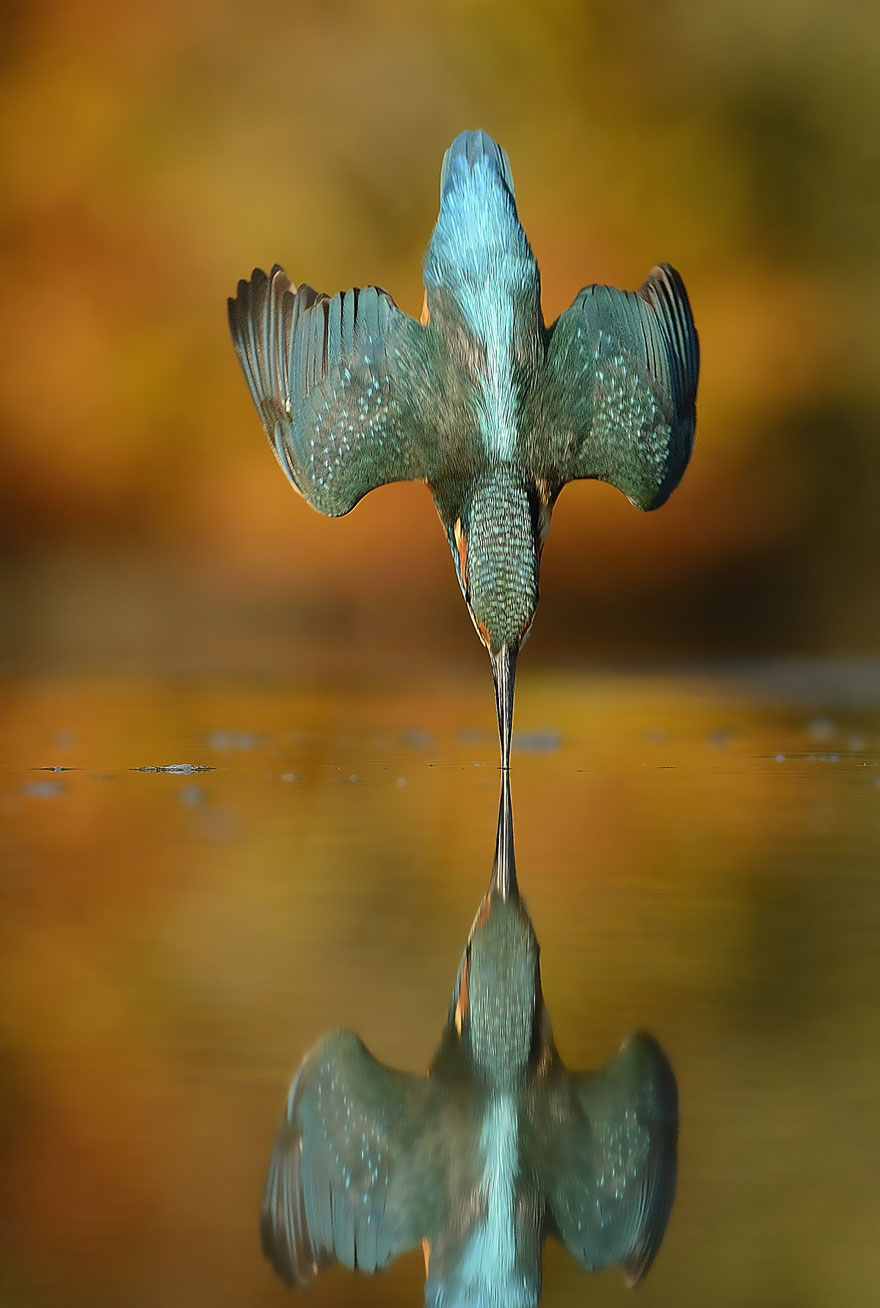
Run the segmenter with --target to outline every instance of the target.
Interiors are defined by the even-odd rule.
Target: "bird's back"
[[[483,132],[464,132],[447,149],[442,168],[440,211],[425,261],[425,281],[430,319],[455,344],[460,358],[476,383],[476,404],[486,456],[494,460],[511,458],[515,447],[522,389],[526,376],[537,368],[542,352],[539,275],[535,259],[518,218],[509,162],[503,150]]]
[[[541,1281],[542,1207],[534,1176],[523,1168],[520,1155],[519,1122],[522,1095],[517,1089],[500,1092],[474,1086],[465,1091],[461,1086],[451,1097],[455,1107],[449,1118],[447,1174],[450,1184],[445,1222],[427,1237],[425,1308],[534,1308],[538,1301]]]

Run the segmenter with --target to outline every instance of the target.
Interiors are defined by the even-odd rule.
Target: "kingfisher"
[[[232,338],[252,396],[279,463],[296,489],[316,510],[331,516],[345,515],[372,489],[394,481],[423,480],[430,486],[471,618],[492,662],[503,764],[511,717],[517,652],[530,631],[538,601],[540,559],[561,487],[573,479],[600,479],[617,487],[640,510],[662,506],[683,475],[693,446],[700,345],[680,274],[667,264],[658,264],[636,292],[589,284],[550,327],[543,322],[538,265],[518,217],[511,167],[506,152],[483,131],[465,131],[447,149],[442,163],[439,213],[424,262],[425,301],[419,322],[400,310],[386,291],[374,286],[327,295],[291,282],[280,265],[242,281],[227,305]]]
[[[620,1264],[631,1287],[644,1277],[661,1243],[674,1197],[678,1127],[677,1086],[670,1064],[653,1036],[631,1035],[615,1058],[598,1072],[569,1072],[557,1051],[542,994],[538,940],[517,886],[508,773],[504,769],[493,872],[461,960],[443,1033],[425,1076],[392,1069],[375,1059],[356,1035],[343,1029],[329,1034],[307,1055],[293,1081],[270,1163],[261,1216],[262,1247],[277,1273],[290,1286],[303,1289],[333,1260],[371,1274],[420,1244],[425,1258],[425,1308],[535,1308],[541,1292],[543,1240],[552,1233],[589,1272]]]

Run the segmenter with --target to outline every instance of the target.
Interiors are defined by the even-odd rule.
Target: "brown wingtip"
[[[639,1265],[631,1268],[626,1264],[622,1265],[625,1286],[628,1290],[635,1290],[643,1280],[646,1269]]]
[[[641,1251],[623,1261],[621,1265],[626,1287],[631,1290],[636,1289],[644,1280],[654,1260],[655,1251]]]

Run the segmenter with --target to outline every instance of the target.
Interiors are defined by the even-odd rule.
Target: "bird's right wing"
[[[677,1086],[670,1065],[655,1039],[642,1033],[629,1039],[612,1062],[597,1073],[559,1076],[551,1094],[548,1116],[537,1133],[532,1151],[547,1198],[550,1227],[579,1262],[590,1271],[621,1263],[628,1283],[635,1286],[647,1272],[664,1235],[675,1192],[678,1123]]]
[[[587,286],[550,329],[543,366],[526,404],[522,454],[534,473],[557,491],[568,480],[594,477],[618,487],[640,510],[658,508],[677,486],[690,458],[694,440],[696,394],[699,369],[699,343],[687,295],[680,275],[666,263],[656,266],[636,293],[599,285]]]
[[[287,1106],[271,1158],[261,1216],[262,1248],[283,1280],[302,1289],[309,1285],[318,1269],[337,1259],[348,1267],[373,1272],[423,1239],[429,1206],[440,1202],[433,1189],[436,1173],[425,1153],[425,1124],[432,1092],[427,1078],[391,1070],[373,1058],[355,1034],[341,1030],[325,1037],[303,1062],[291,1086]]]
[[[229,323],[235,348],[262,422],[283,471],[314,508],[330,516],[344,515],[370,490],[392,481],[425,479],[431,472],[430,416],[436,413],[437,374],[430,357],[435,337],[397,308],[390,296],[376,286],[342,292],[329,298],[304,284],[296,288],[277,264],[268,276],[257,268],[249,281],[240,280],[236,297],[228,301]]]

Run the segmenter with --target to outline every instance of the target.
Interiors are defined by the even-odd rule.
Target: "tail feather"
[[[449,190],[453,189],[469,177],[484,163],[489,170],[495,172],[513,197],[514,187],[512,172],[507,154],[488,134],[481,130],[462,132],[446,151],[441,168],[441,204]]]
[[[537,266],[517,214],[512,173],[506,152],[483,131],[471,131],[460,134],[445,153],[441,171],[440,210],[426,257],[425,276],[429,311],[434,312],[431,297],[433,288],[444,287],[457,299],[472,331],[475,327],[474,317],[485,318],[485,304],[477,314],[477,304],[487,299],[482,290],[471,296],[460,282],[473,283],[479,288],[504,283],[512,295],[527,294],[529,316],[534,316],[538,279]],[[497,288],[488,293],[497,299]],[[503,323],[497,326],[503,335]]]

